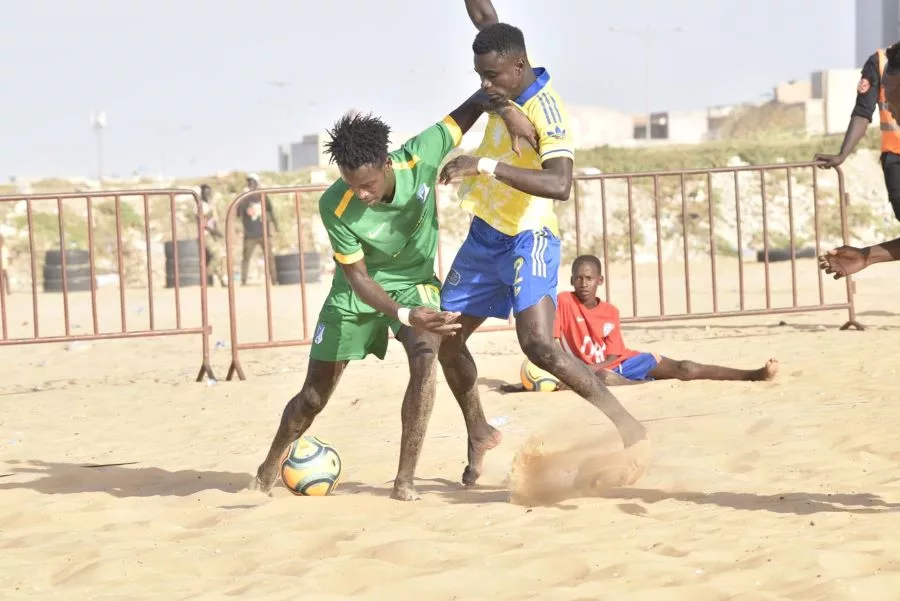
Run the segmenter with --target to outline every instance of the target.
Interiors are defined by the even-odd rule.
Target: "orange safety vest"
[[[881,140],[881,151],[900,154],[900,127],[892,115],[888,108],[883,81],[885,69],[887,62],[886,54],[884,48],[877,50],[878,63],[879,81],[878,106],[880,118]]]

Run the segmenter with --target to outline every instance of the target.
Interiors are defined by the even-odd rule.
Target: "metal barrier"
[[[599,205],[590,214],[601,219],[601,248],[594,252],[602,256],[607,301],[615,302],[611,284],[610,209],[611,200],[608,189],[612,182],[623,181],[625,185],[628,259],[631,277],[632,315],[623,314],[622,323],[654,322],[754,315],[801,313],[826,310],[847,310],[850,318],[840,329],[863,328],[856,320],[853,298],[854,286],[851,278],[846,279],[846,301],[826,304],[822,272],[815,266],[818,284],[818,303],[799,304],[797,274],[797,240],[793,176],[804,170],[811,172],[811,229],[815,244],[815,256],[821,254],[822,211],[817,169],[814,163],[789,164],[639,173],[576,175],[573,228],[577,255],[585,252],[590,228],[582,211],[586,196],[581,186],[596,181],[599,185]],[[232,360],[227,375],[229,381],[236,375],[242,380],[246,378],[238,355],[243,350],[299,346],[312,344],[308,319],[308,301],[303,254],[306,245],[301,208],[301,195],[325,191],[325,185],[260,189],[244,193],[233,200],[226,214],[226,255],[229,275],[234,275],[234,210],[249,196],[260,195],[262,212],[265,280],[266,339],[258,342],[240,342],[238,324],[252,325],[238,316],[234,278],[230,277],[228,287]],[[271,250],[266,198],[285,193],[293,197],[293,212],[297,222],[297,242],[301,252],[300,311],[301,327],[298,336],[276,340],[274,336],[273,301],[268,254]],[[723,310],[717,283],[722,273],[717,261],[717,225],[721,225],[717,216],[716,192],[723,188],[713,186],[713,177],[729,176],[735,207],[734,225],[736,236],[734,248],[737,260],[739,296],[734,310]],[[640,315],[636,251],[638,235],[635,231],[636,207],[635,197],[643,182],[649,183],[653,211],[652,228],[656,237],[656,275],[659,298],[658,310],[653,314]],[[661,181],[666,178],[675,178],[681,227],[684,294],[684,310],[672,312],[666,308],[662,203]],[[788,229],[788,246],[778,252],[788,252],[791,269],[791,304],[773,305],[770,272],[770,259],[775,250],[770,243],[770,213],[772,180],[779,172],[785,176]],[[752,193],[742,192],[741,178],[747,174],[758,178],[759,208],[761,212],[761,250],[765,282],[765,308],[748,308],[745,282],[744,247],[747,225],[741,213]],[[695,311],[695,297],[692,293],[691,264],[697,261],[698,253],[710,261],[710,310]],[[708,229],[705,249],[691,249],[693,217],[700,220],[690,207],[689,196],[696,193],[702,188],[706,199],[704,210]],[[836,168],[840,237],[847,244],[849,236],[843,174]],[[506,324],[479,328],[479,332],[515,329],[514,321],[511,317]],[[438,242],[438,273],[443,278],[443,242]],[[700,177],[703,185],[690,188],[690,179]],[[254,303],[249,311],[262,303]]]
[[[656,322],[738,316],[784,314],[847,309],[848,320],[840,329],[865,329],[856,319],[853,295],[856,289],[851,277],[845,278],[846,301],[828,304],[825,300],[822,272],[816,267],[818,294],[817,302],[805,304],[798,303],[796,209],[794,176],[799,172],[808,172],[810,178],[812,230],[815,258],[822,253],[821,241],[822,227],[819,170],[815,162],[617,174],[579,175],[578,182],[598,182],[600,186],[600,217],[602,222],[602,257],[604,267],[606,299],[615,304],[611,288],[608,206],[609,202],[608,187],[611,182],[624,181],[626,188],[632,315],[622,318],[622,323]],[[677,312],[666,312],[666,304],[661,225],[661,179],[677,177],[683,251],[685,310]],[[655,315],[639,315],[639,296],[635,247],[635,189],[642,180],[651,184],[656,245],[656,256],[659,305]],[[717,241],[716,228],[722,218],[717,218],[715,196],[723,187],[713,187],[713,178],[717,175],[730,176],[730,189],[734,199],[738,289],[738,307],[733,310],[721,310],[718,283],[721,273],[717,261]],[[688,207],[687,179],[699,176],[704,181],[699,188],[704,192],[708,224],[706,253],[710,261],[711,310],[697,312],[692,309],[691,266],[693,260],[689,249],[691,216]],[[742,215],[742,200],[746,200],[741,184],[741,176],[758,178],[758,196],[760,201],[762,250],[760,256],[764,272],[765,308],[748,309],[746,296],[744,243],[747,225]],[[775,250],[770,243],[772,181],[780,174],[784,176],[784,199],[787,211],[788,245],[777,250],[789,257],[791,270],[791,304],[773,306],[770,271]],[[835,168],[840,235],[843,244],[849,244],[847,204],[843,172]],[[575,213],[576,247],[580,255],[584,246],[582,219],[583,193],[576,184],[574,197]]]
[[[230,381],[236,373],[242,381],[246,378],[239,360],[239,351],[244,350],[304,345],[311,343],[307,318],[306,268],[304,255],[305,239],[301,207],[302,193],[322,193],[329,186],[315,185],[259,189],[245,192],[236,197],[227,208],[225,220],[226,236],[226,261],[228,277],[228,292],[232,359],[226,378]],[[300,251],[300,301],[302,326],[302,338],[287,340],[274,340],[272,307],[271,262],[272,246],[270,242],[268,207],[271,195],[292,194],[294,201],[294,214],[297,225],[297,240]],[[234,258],[233,254],[235,230],[233,219],[237,217],[237,212],[246,199],[258,196],[260,200],[263,241],[267,340],[263,342],[249,343],[241,343],[238,338],[238,311],[236,303]]]
[[[185,327],[182,323],[181,288],[179,273],[176,197],[190,197],[195,205],[190,210],[192,215],[199,214],[200,200],[193,190],[176,189],[124,190],[76,193],[19,195],[0,196],[0,204],[24,203],[24,221],[27,227],[31,282],[30,286],[32,329],[30,336],[10,336],[8,311],[11,300],[0,286],[0,346],[116,339],[127,339],[196,334],[202,337],[202,361],[196,380],[201,381],[205,375],[215,379],[210,363],[209,337],[211,332],[208,315],[204,227],[197,218],[197,238],[199,242],[200,298],[200,327]],[[169,221],[174,258],[174,296],[175,326],[168,328],[158,327],[154,291],[150,222],[151,214],[150,200],[154,197],[168,198]],[[119,331],[101,331],[97,298],[98,292],[95,214],[101,211],[108,216],[109,212],[101,204],[99,209],[94,201],[112,199],[115,225],[115,262],[118,281]],[[38,237],[35,226],[36,220],[47,227],[55,220],[58,231],[58,249],[60,261],[63,331],[61,335],[41,335],[39,301],[42,297],[46,301],[50,295],[38,293]],[[143,222],[143,244],[145,252],[148,322],[147,329],[129,329],[126,296],[126,275],[135,276],[134,272],[126,273],[125,258],[128,253],[125,248],[123,207],[127,204],[130,209],[128,215]],[[70,316],[70,296],[75,294],[68,270],[72,251],[67,241],[67,232],[72,233],[76,228],[71,219],[81,222],[78,210],[72,205],[83,200],[83,223],[86,230],[90,297],[91,333],[74,334]],[[55,201],[55,219],[46,212],[35,211],[34,204],[41,201]],[[48,265],[44,265],[45,285]],[[134,207],[142,208],[142,215]]]

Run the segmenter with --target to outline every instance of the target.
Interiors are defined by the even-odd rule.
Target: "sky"
[[[324,129],[350,108],[377,113],[397,131],[418,131],[446,115],[479,86],[472,65],[471,42],[476,32],[459,0],[0,0],[0,52],[4,58],[0,109],[0,178],[98,176],[98,138],[91,125],[91,112],[106,111],[107,126],[102,132],[103,174],[126,177],[134,173],[186,177],[232,170],[261,171],[277,169],[277,145]],[[860,67],[854,63],[854,3],[850,0],[571,0],[493,0],[500,18],[523,29],[531,58],[551,72],[555,87],[569,105],[597,105],[629,112],[696,109],[762,99],[781,81],[807,79],[813,70]],[[644,78],[649,64],[649,93]]]

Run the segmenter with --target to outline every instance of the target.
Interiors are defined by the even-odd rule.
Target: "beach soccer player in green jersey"
[[[268,453],[249,488],[269,492],[278,477],[279,458],[290,443],[302,436],[331,397],[349,361],[363,359],[371,353],[383,360],[387,349],[389,327],[404,347],[409,359],[410,378],[401,409],[402,429],[400,459],[391,497],[401,500],[416,499],[413,478],[435,397],[437,354],[443,336],[456,334],[458,314],[440,310],[440,283],[433,271],[438,239],[435,187],[441,163],[485,110],[493,110],[486,95],[480,90],[445,118],[403,144],[399,150],[388,152],[390,127],[372,115],[346,115],[331,129],[326,147],[342,176],[323,193],[319,203],[320,216],[328,233],[337,266],[330,291],[321,310],[314,333],[306,379],[299,393],[288,402]],[[534,128],[520,112],[497,108],[511,132],[530,132]]]

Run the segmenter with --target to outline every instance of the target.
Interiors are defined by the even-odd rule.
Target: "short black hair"
[[[572,268],[573,274],[582,263],[587,263],[591,264],[595,266],[598,273],[598,275],[602,275],[602,264],[599,258],[593,255],[580,255],[573,261]]]
[[[887,59],[887,68],[893,71],[900,69],[900,42],[896,42],[885,50],[885,55]]]
[[[517,53],[526,54],[526,48],[523,34],[521,30],[511,25],[504,23],[494,23],[479,31],[472,45],[473,52],[477,55],[482,55],[494,52],[501,56]]]
[[[200,188],[202,190],[200,191],[207,190],[211,190],[211,187],[207,184],[202,184]]]
[[[325,150],[330,156],[330,162],[334,162],[344,168],[354,170],[366,165],[377,165],[387,161],[390,127],[379,118],[372,115],[349,114],[343,116],[337,121],[332,129],[327,132],[331,139],[324,144]]]

